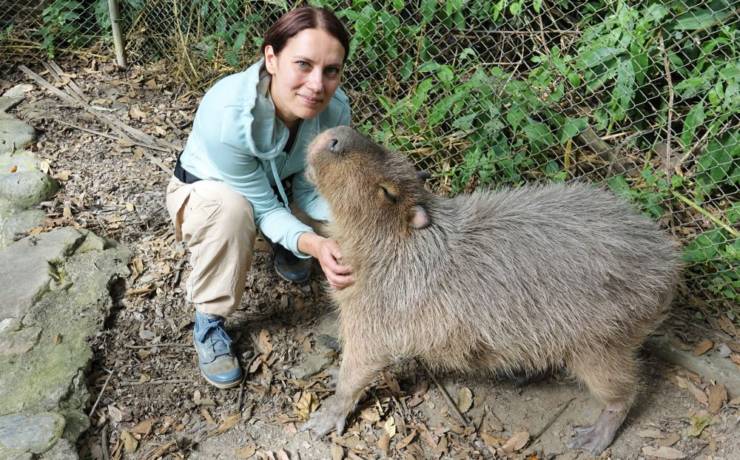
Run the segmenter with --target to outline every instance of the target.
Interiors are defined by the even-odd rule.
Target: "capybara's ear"
[[[431,223],[430,217],[426,211],[421,205],[416,205],[411,208],[410,215],[410,223],[413,229],[422,229],[428,227]]]
[[[399,192],[400,194],[398,187],[394,183],[390,182],[381,182],[379,184],[380,190],[384,197],[389,201],[394,204],[398,203],[399,199]]]

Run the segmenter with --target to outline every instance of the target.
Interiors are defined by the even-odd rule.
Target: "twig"
[[[175,276],[171,285],[172,288],[176,288],[179,284],[185,264],[187,260],[186,258],[183,258],[176,264],[175,269]]]
[[[108,372],[108,376],[105,381],[104,384],[99,393],[94,404],[93,405],[88,415],[88,417],[92,417],[95,411],[110,380],[113,375],[113,371],[106,371]]]
[[[673,190],[672,194],[681,201],[689,206],[710,220],[715,224],[719,226],[732,235],[736,238],[740,237],[740,232],[734,229],[715,216],[687,197]]]
[[[462,422],[466,426],[470,426],[470,423],[463,413],[459,409],[446,390],[436,378],[427,366],[422,362],[422,366],[438,388],[442,394],[446,401],[453,411]]]
[[[29,77],[58,97],[69,103],[82,108],[96,117],[133,144],[139,143],[148,148],[155,150],[161,150],[165,147],[171,151],[178,151],[177,147],[163,140],[164,147],[159,147],[157,139],[110,116],[99,112],[86,103],[70,95],[51,84],[42,77],[25,66],[21,64],[18,68],[22,71]],[[155,157],[147,152],[144,154],[154,163],[165,171],[170,173],[172,169],[166,167]]]
[[[143,382],[133,381],[123,381],[118,384],[121,386],[128,386],[151,385],[176,384],[187,383],[193,383],[193,381],[189,379],[174,379],[170,380],[152,380]]]
[[[246,382],[246,374],[242,379],[240,383],[239,393],[237,407],[237,411],[240,415],[241,414],[243,401],[245,382]]]
[[[103,455],[104,460],[110,460],[110,456],[108,446],[108,425],[106,422],[103,426],[101,433],[101,448]]]
[[[156,343],[158,344],[144,345],[127,345],[129,344],[124,345],[124,348],[135,349],[142,349],[158,347],[186,348],[190,348],[193,346],[189,344],[173,343]]]
[[[665,48],[662,32],[660,31],[658,36],[661,50],[663,55],[663,60],[666,82],[667,80],[669,94],[667,123],[666,154],[665,165],[667,166],[671,164],[671,148],[672,126],[674,96],[674,92],[670,70],[670,65],[668,59],[667,52]]]
[[[683,155],[677,164],[675,170],[677,174],[682,175],[680,170],[681,166],[684,162],[698,151],[704,144],[708,138],[711,133],[711,125],[705,132],[699,140],[694,144],[690,150]],[[718,137],[722,135],[726,130],[731,122],[727,122],[720,130],[718,134]]]
[[[548,421],[538,432],[533,435],[531,439],[530,446],[534,445],[545,432],[545,431],[549,429],[565,411],[576,398],[571,398],[558,409],[551,417]]]

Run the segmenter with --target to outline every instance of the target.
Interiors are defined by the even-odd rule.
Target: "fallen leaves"
[[[507,453],[512,453],[520,450],[525,447],[529,440],[530,436],[528,432],[522,431],[513,434],[502,446],[502,450]]]
[[[458,408],[463,414],[469,411],[473,404],[473,395],[471,390],[467,387],[463,387],[458,390],[458,400],[457,402]]]
[[[699,437],[706,427],[708,427],[711,423],[712,417],[709,415],[697,415],[690,418],[691,422],[691,426],[688,431],[686,435],[693,437]]]
[[[712,349],[714,347],[714,343],[711,340],[705,339],[701,341],[694,347],[693,353],[695,356],[699,356],[704,354],[708,351]]]
[[[315,412],[319,406],[319,402],[314,393],[310,392],[303,392],[298,400],[295,404],[294,408],[294,412],[298,418],[302,421],[307,421],[309,418],[311,413]]]
[[[728,399],[728,394],[726,389],[724,385],[720,384],[711,385],[708,389],[708,404],[710,413],[717,414]]]

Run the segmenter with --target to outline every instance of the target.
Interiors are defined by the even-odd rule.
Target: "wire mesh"
[[[615,1],[471,0],[364,1],[332,0],[309,2],[336,11],[354,36],[343,85],[352,100],[354,124],[381,142],[408,154],[422,168],[433,174],[438,191],[453,194],[483,186],[519,185],[525,182],[587,180],[603,183],[638,204],[684,243],[689,292],[722,309],[735,321],[740,282],[738,224],[740,220],[740,64],[738,60],[738,5],[730,0]],[[287,1],[202,0],[120,0],[128,59],[143,65],[163,59],[171,63],[172,76],[203,90],[216,78],[244,68],[256,59],[262,33],[283,13],[296,5]],[[47,54],[109,43],[107,1],[54,0],[29,7],[11,2],[11,8],[0,8],[0,50],[17,51],[22,44]]]

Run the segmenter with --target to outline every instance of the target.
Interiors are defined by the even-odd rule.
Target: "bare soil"
[[[271,257],[264,243],[258,249],[240,308],[227,323],[248,376],[240,388],[217,391],[200,377],[191,343],[193,310],[184,303],[184,280],[189,275],[185,249],[176,242],[164,205],[164,189],[171,174],[152,163],[151,155],[172,169],[177,153],[148,150],[121,140],[93,115],[35,86],[14,113],[41,132],[34,148],[63,187],[54,200],[43,205],[49,217],[44,229],[65,225],[80,226],[127,245],[132,251],[131,275],[123,287],[111,288],[118,305],[105,330],[91,341],[96,356],[89,375],[91,427],[77,444],[82,458],[107,459],[192,458],[196,459],[453,458],[589,458],[565,447],[573,425],[592,423],[601,408],[586,390],[559,373],[525,384],[483,376],[439,375],[439,384],[417,363],[406,363],[386,373],[367,393],[344,435],[317,440],[298,430],[308,414],[331,392],[332,372],[323,365],[337,366],[339,355],[331,306],[318,272],[307,286],[294,286],[279,279],[271,270]],[[721,396],[721,389],[697,375],[659,363],[646,352],[645,386],[618,439],[602,458],[739,458],[740,446],[738,401]],[[67,81],[55,81],[58,88],[73,80],[97,110],[178,147],[184,145],[200,95],[169,79],[164,64],[118,72],[108,63],[89,58],[76,58],[60,62]],[[28,80],[19,72],[0,82],[0,91]],[[463,410],[465,422],[456,415],[451,403]],[[311,366],[320,372],[306,377]],[[36,70],[52,83],[52,75]]]

